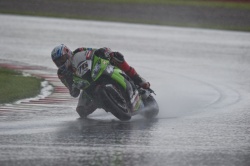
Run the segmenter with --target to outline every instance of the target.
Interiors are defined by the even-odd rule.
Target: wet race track
[[[44,78],[47,81],[43,83],[45,91],[41,92],[40,98],[18,101],[20,102],[0,106],[0,165],[104,165],[125,166],[138,165],[142,166],[189,165],[225,165],[250,166],[250,160],[250,34],[241,32],[192,29],[171,27],[73,20],[0,15],[0,51],[0,65],[21,70],[27,73]],[[156,119],[149,121],[138,115],[127,122],[122,122],[102,110],[98,110],[86,119],[80,119],[75,111],[77,100],[70,97],[66,90],[56,77],[56,69],[50,58],[50,51],[57,45],[63,43],[73,49],[84,46],[97,48],[105,46],[123,53],[127,61],[144,77],[150,81],[152,89],[156,92],[156,98],[160,107],[160,112]],[[47,93],[54,86],[53,94]]]

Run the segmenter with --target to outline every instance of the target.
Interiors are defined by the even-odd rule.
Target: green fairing
[[[121,70],[116,68],[115,70],[114,68],[114,71],[111,76],[111,78],[115,80],[117,82],[126,90],[126,82],[124,81],[124,77],[120,74],[121,72]]]
[[[95,82],[98,78],[99,78],[110,63],[109,61],[96,56],[95,56],[93,60],[93,62],[94,62],[92,67],[96,66],[97,63],[100,63],[101,67],[101,69],[98,74],[95,78],[93,78]],[[125,89],[126,89],[126,82],[124,81],[124,77],[120,74],[121,72],[121,70],[117,68],[115,68],[113,72],[111,74],[111,78],[117,82]],[[91,74],[92,76],[94,71],[92,69],[92,74]]]
[[[91,75],[94,81],[96,81],[98,78],[99,80],[99,78],[102,74],[105,69],[106,69],[108,64],[109,64],[109,61],[107,60],[101,59],[100,57],[94,56],[93,62]],[[98,74],[95,78],[93,78],[93,74],[94,72],[93,67],[94,67],[98,64],[96,63],[100,63],[101,67],[101,69]]]
[[[110,64],[109,60],[106,60],[96,56],[94,56],[92,65],[92,69],[91,74],[93,81],[95,81],[99,79],[99,78],[104,72]],[[114,80],[118,83],[126,90],[126,88],[127,86],[123,76],[121,75],[122,71],[119,68],[115,67],[112,73],[109,73],[109,74],[113,80]],[[88,86],[84,87],[85,90],[90,84],[91,83],[86,80],[84,80],[80,77],[74,75],[74,77],[73,79],[75,83],[84,81]],[[98,62],[100,66],[100,69],[95,77],[93,77],[94,73],[93,67],[94,69]],[[106,74],[108,73],[107,71]]]

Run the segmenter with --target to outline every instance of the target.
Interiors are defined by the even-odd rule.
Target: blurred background
[[[16,14],[40,16],[45,16],[69,18],[106,21],[125,22],[134,23],[151,24],[186,27],[194,27],[214,29],[239,30],[240,31],[250,31],[250,0],[52,0],[54,1],[48,0],[0,0],[0,13]]]

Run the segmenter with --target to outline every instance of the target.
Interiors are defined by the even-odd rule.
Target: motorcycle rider
[[[80,90],[84,85],[80,83],[73,83],[73,75],[82,76],[84,71],[81,69],[79,69],[79,65],[83,63],[83,62],[87,60],[91,60],[91,59],[94,54],[102,58],[109,60],[112,65],[116,66],[123,71],[133,80],[135,84],[145,89],[150,88],[150,83],[141,77],[139,75],[133,67],[129,66],[125,60],[123,55],[119,52],[114,52],[109,48],[104,47],[99,49],[80,47],[82,48],[78,48],[72,52],[66,45],[62,44],[57,46],[52,50],[51,54],[51,58],[58,68],[57,74],[62,83],[68,88],[71,96],[73,97],[77,97],[80,95],[78,103],[76,110],[81,117],[86,117],[97,109],[96,104],[88,98],[84,96],[84,93],[80,93]]]

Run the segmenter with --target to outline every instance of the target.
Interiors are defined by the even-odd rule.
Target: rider
[[[58,68],[57,74],[62,83],[68,88],[71,96],[74,97],[78,97],[80,93],[80,90],[83,85],[80,85],[73,82],[73,75],[81,76],[77,67],[81,63],[86,60],[90,60],[94,54],[98,56],[109,60],[112,65],[116,66],[126,73],[134,82],[137,85],[147,90],[151,84],[141,77],[139,75],[134,68],[128,65],[124,58],[122,54],[118,52],[114,52],[109,48],[104,47],[99,49],[87,48],[81,47],[72,52],[66,45],[62,44],[57,46],[52,50],[51,54],[51,58]],[[96,107],[93,101],[86,97],[81,93],[76,110],[81,117],[86,117],[90,114],[95,111]]]

